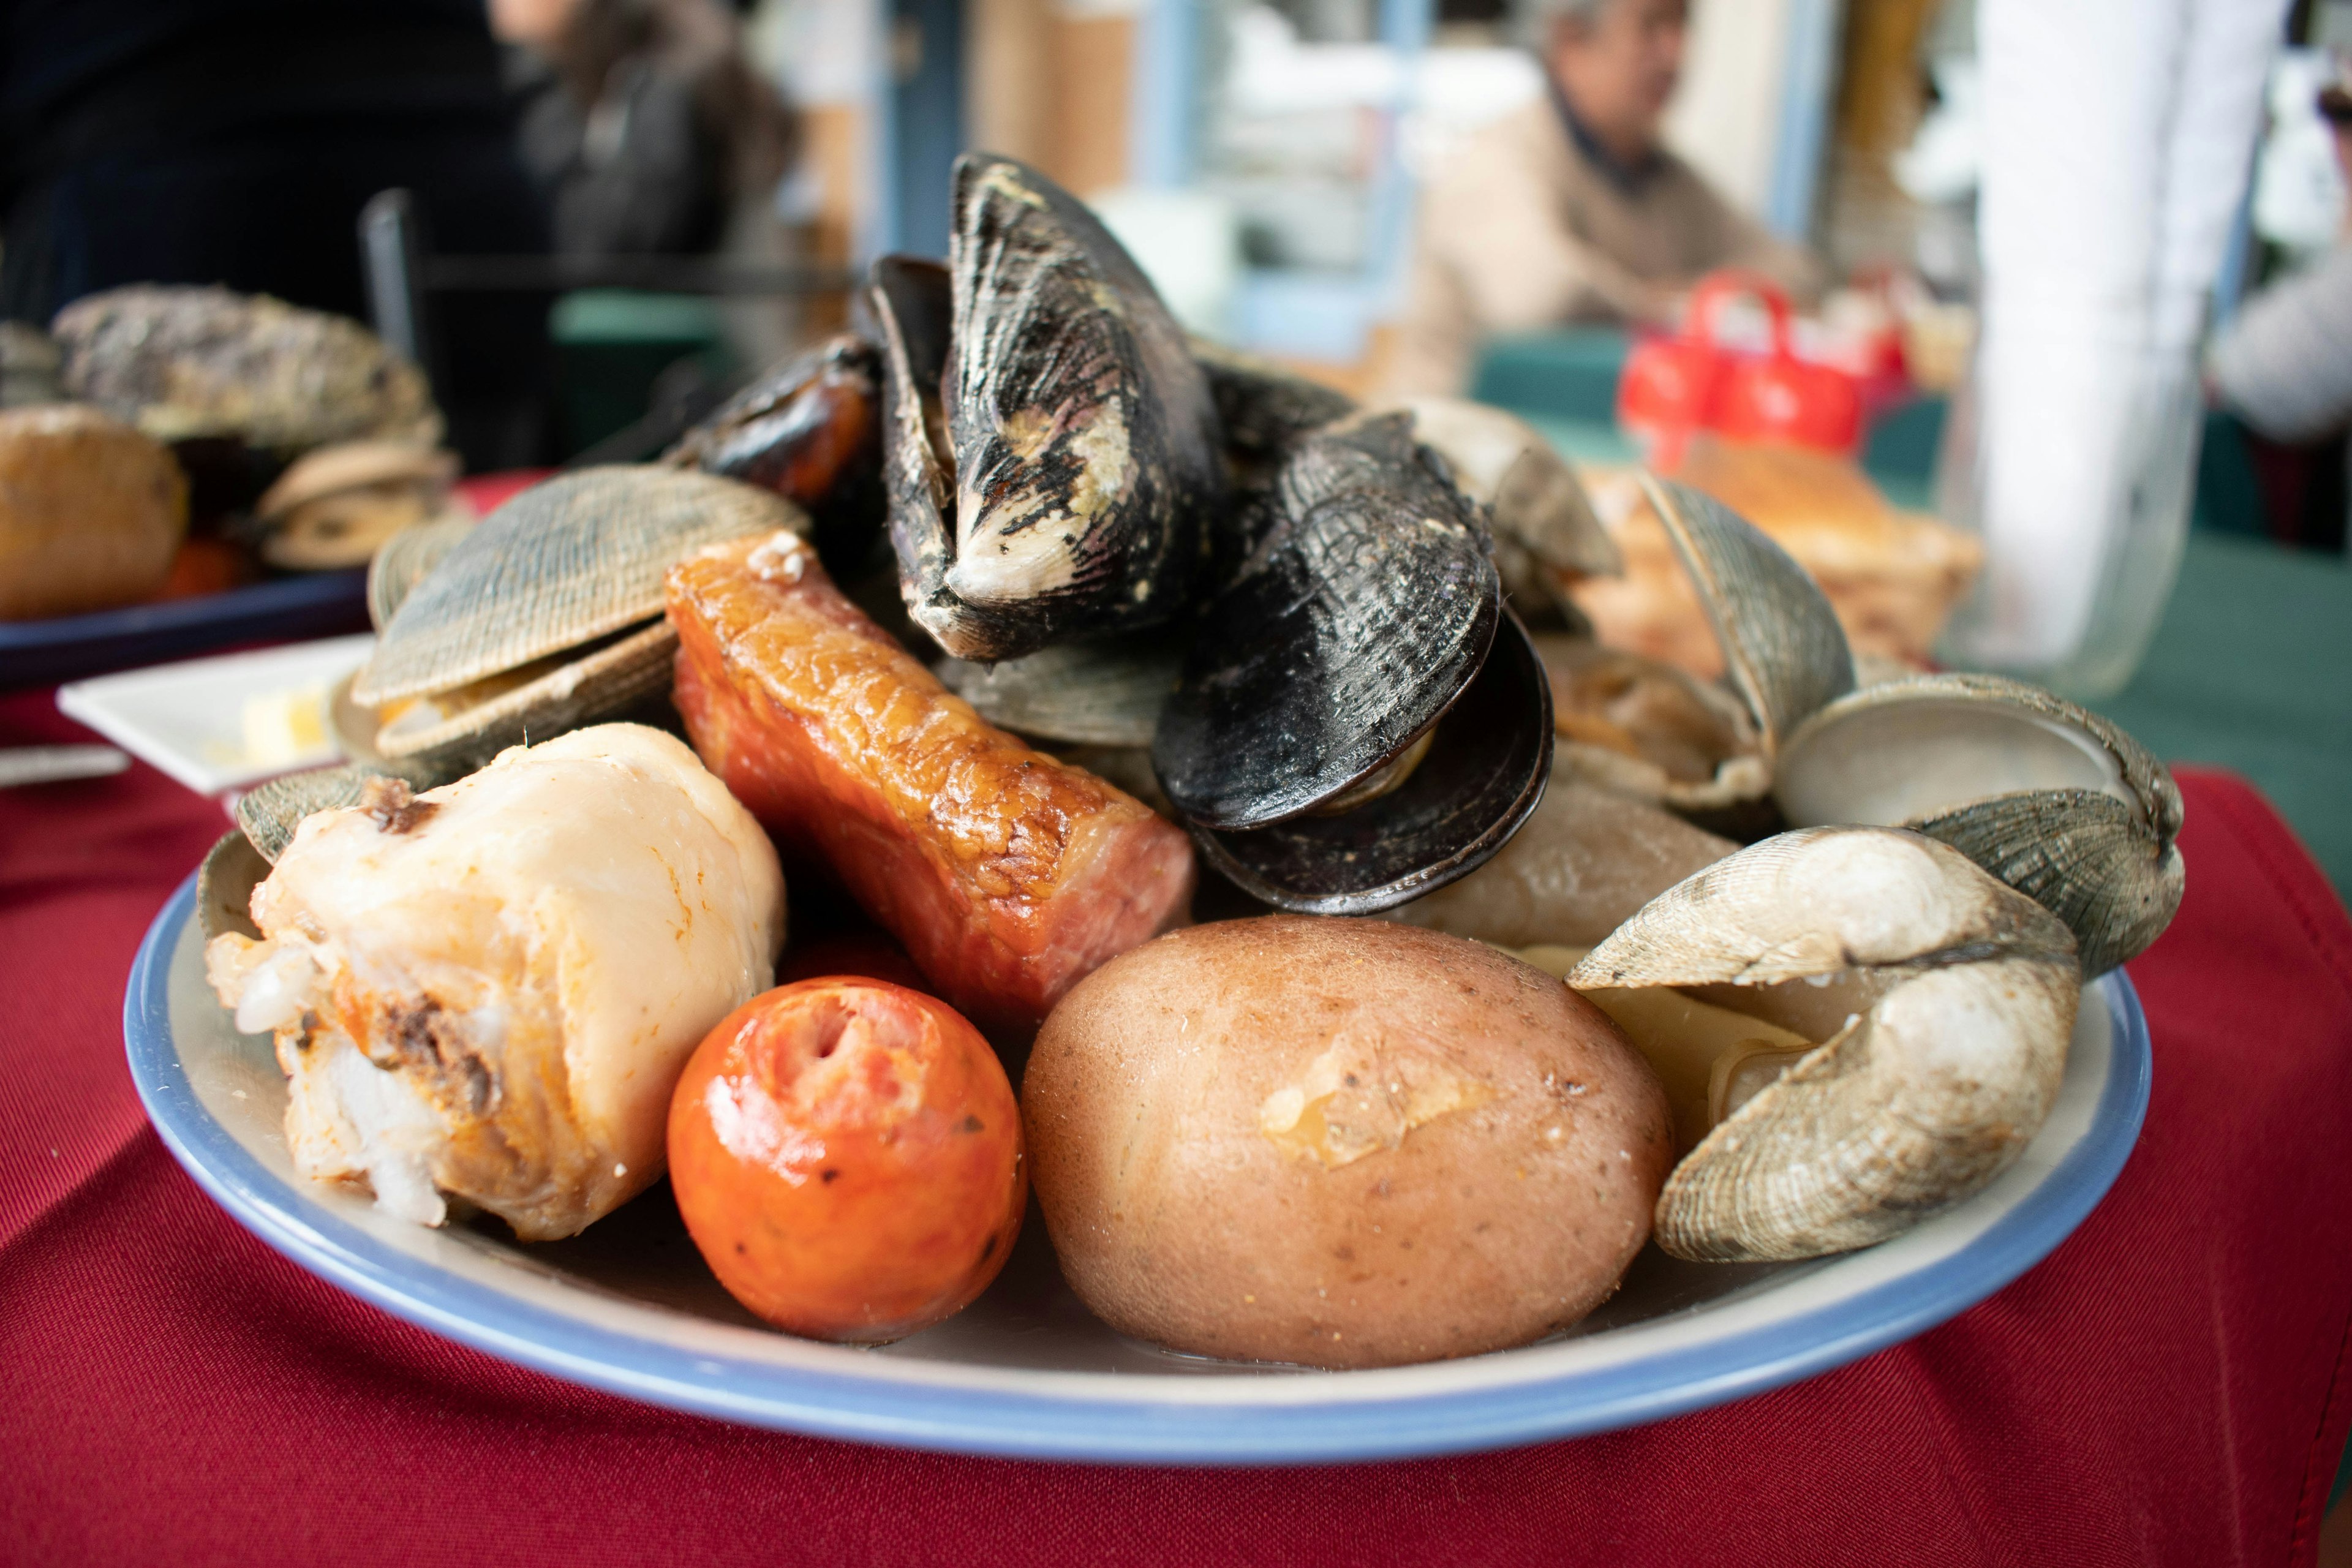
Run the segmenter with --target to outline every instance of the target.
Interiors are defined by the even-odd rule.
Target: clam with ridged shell
[[[1703,1261],[1761,1261],[1819,1257],[1878,1242],[1979,1191],[2019,1156],[2048,1114],[2060,1083],[2080,997],[2080,968],[2064,922],[1942,843],[1900,829],[1843,826],[1784,833],[1721,860],[1653,900],[1568,973],[1572,988],[1603,994],[1678,987],[1816,1043],[1810,1050],[1751,1049],[1717,1066],[1732,1069],[1717,1122],[1672,1173],[1657,1205],[1655,1237],[1670,1255]]]
[[[648,467],[585,468],[524,490],[452,543],[396,603],[373,654],[352,683],[352,699],[383,714],[375,749],[394,762],[486,761],[505,747],[611,718],[667,689],[677,640],[663,616],[662,581],[667,567],[699,545],[780,529],[804,531],[805,519],[792,504],[764,490],[693,471]]]
[[[2039,689],[1999,676],[1944,673],[1866,688],[1817,711],[1786,739],[1778,760],[1774,795],[1792,826],[1837,823],[1903,826],[1944,842],[2060,915],[2074,932],[2085,975],[2100,974],[2142,952],[2168,924],[2183,896],[2184,868],[2175,841],[2182,821],[2182,799],[2169,773],[2143,746],[2112,722]]]

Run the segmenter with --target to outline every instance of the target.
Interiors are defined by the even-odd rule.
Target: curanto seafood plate
[[[2063,1237],[2121,1167],[2146,1099],[2147,1044],[2121,965],[2159,934],[2180,899],[2179,795],[2159,763],[2107,721],[2015,681],[1922,671],[1863,686],[1838,616],[1806,570],[1717,499],[1650,476],[1646,496],[1717,644],[1717,681],[1595,639],[1575,590],[1621,564],[1572,469],[1501,411],[1430,401],[1377,409],[1180,332],[1139,268],[1081,205],[1023,164],[979,153],[958,163],[949,259],[877,262],[865,326],[774,372],[654,465],[582,470],[525,491],[478,525],[423,521],[377,551],[368,591],[379,639],[338,711],[349,762],[257,788],[143,952],[128,1009],[134,1068],[157,1124],[198,1179],[268,1240],[376,1301],[503,1355],[664,1402],[794,1427],[989,1451],[1242,1460],[1432,1451],[1596,1429],[1780,1383],[1911,1333],[1992,1290]]]

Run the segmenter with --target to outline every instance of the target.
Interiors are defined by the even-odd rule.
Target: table
[[[557,1383],[442,1342],[347,1298],[274,1255],[208,1204],[145,1126],[124,1071],[119,1022],[123,973],[146,921],[226,823],[218,810],[140,766],[117,778],[0,795],[0,1560],[71,1563],[417,1563],[491,1559],[813,1563],[1566,1562],[1666,1563],[2306,1563],[2352,1411],[2352,1253],[2324,1241],[2352,1227],[2352,1184],[2336,1152],[2352,1089],[2352,922],[2259,796],[2226,774],[2187,773],[2189,898],[2178,922],[2135,968],[2156,1039],[2155,1092],[2142,1142],[2106,1202],[2044,1264],[1949,1325],[1807,1384],[1642,1429],[1496,1455],[1347,1468],[1223,1473],[1053,1466],[908,1454],[731,1428]],[[40,692],[0,697],[0,744],[72,736]]]

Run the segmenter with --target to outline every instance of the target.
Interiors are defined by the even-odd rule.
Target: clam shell
[[[400,602],[353,689],[356,700],[377,708],[395,700],[453,690],[660,616],[666,569],[696,546],[782,528],[805,532],[805,520],[796,507],[770,493],[699,473],[650,467],[586,468],[521,491],[457,541]]]
[[[464,707],[434,721],[418,721],[405,713],[383,725],[375,734],[374,747],[389,763],[477,766],[509,746],[528,743],[620,715],[639,703],[669,690],[679,639],[667,621],[659,619],[581,657],[563,660],[544,673],[484,701]]]
[[[471,515],[446,514],[401,531],[384,542],[371,560],[365,591],[371,624],[380,632],[389,625],[401,602],[457,542],[477,526]]]
[[[430,447],[440,438],[442,421],[422,374],[353,320],[292,306],[267,295],[243,295],[220,288],[140,284],[84,296],[59,312],[50,329],[63,352],[62,382],[69,396],[97,404],[159,441],[228,437],[262,448],[303,448],[362,437],[393,438]]]
[[[1422,897],[1477,870],[1511,842],[1538,806],[1550,774],[1552,752],[1549,687],[1524,627],[1506,612],[1491,654],[1454,705],[1437,721],[1425,754],[1396,787],[1343,813],[1300,815],[1265,827],[1232,833],[1190,824],[1203,857],[1243,890],[1264,902],[1296,913],[1369,915]]]
[[[379,440],[342,442],[309,451],[287,468],[253,506],[254,516],[266,522],[281,519],[300,506],[348,489],[386,484],[412,484],[437,492],[446,489],[457,478],[459,460],[457,454],[411,443]]]
[[[1590,575],[1612,575],[1622,571],[1622,556],[1600,520],[1576,472],[1542,435],[1523,419],[1502,409],[1464,399],[1422,396],[1397,405],[1413,416],[1415,436],[1446,459],[1461,489],[1490,509],[1496,535],[1523,546],[1536,560],[1555,570]]]
[[[1154,764],[1169,798],[1192,824],[1217,830],[1257,828],[1316,808],[1397,757],[1453,703],[1485,661],[1501,617],[1500,589],[1478,510],[1422,455],[1405,416],[1393,413],[1335,426],[1303,441],[1283,465],[1277,485],[1280,520],[1243,574],[1207,609],[1154,738]]]
[[[1854,672],[1847,640],[1825,595],[1801,566],[1768,537],[1709,496],[1685,486],[1644,474],[1642,483],[1701,600],[1725,657],[1726,675],[1755,717],[1768,759],[1776,754],[1781,739],[1815,710],[1854,689]]]
[[[1085,206],[1034,169],[992,154],[967,153],[955,165],[950,262],[953,318],[940,398],[954,458],[952,526],[892,469],[892,523],[910,616],[957,658],[986,660],[1019,657],[1067,637],[1147,628],[1184,609],[1206,565],[1206,521],[1222,501],[1224,483],[1216,418],[1206,380],[1150,281]],[[929,384],[901,319],[900,350],[889,355],[890,397],[901,405],[918,402]],[[887,440],[911,440],[915,430],[903,412],[890,418]],[[877,274],[877,293],[896,307],[889,282]]]
[[[1570,972],[1576,989],[1712,985],[1707,997],[1737,1005],[1739,987],[1758,1016],[1801,1027],[1796,1016],[1774,1016],[1772,987],[1787,985],[1793,1014],[1821,1011],[1811,981],[1841,976],[1854,1010],[1843,1027],[1716,1125],[1672,1173],[1657,1205],[1654,1236],[1670,1255],[1704,1261],[1763,1261],[1817,1257],[1877,1242],[1979,1191],[2019,1155],[2046,1117],[2059,1087],[2081,990],[2071,935],[2055,917],[1944,845],[1902,830],[1846,826],[1785,833],[1726,858],[1657,898]]]
[[[238,795],[234,812],[243,837],[263,861],[273,865],[292,839],[302,820],[316,812],[358,805],[371,779],[396,777],[418,792],[455,780],[469,769],[449,765],[355,763],[307,770],[269,780]],[[226,846],[216,846],[215,856],[224,855]],[[252,883],[244,885],[248,896]]]
[[[942,680],[992,724],[1042,740],[1102,747],[1149,748],[1161,710],[1178,679],[1182,656],[1181,647],[1164,638],[1147,637],[1108,644],[1065,644],[990,667],[948,658],[936,668]]]
[[[2046,691],[1998,675],[1946,674],[1914,678],[1864,689],[1814,714],[1789,736],[1779,760],[1774,795],[1791,824],[1856,823],[1906,826],[1947,843],[2059,915],[2075,933],[2084,974],[2100,974],[2142,952],[2168,924],[2182,898],[2185,870],[2175,842],[2183,816],[2179,791],[2165,767],[2118,726]]]
[[[255,887],[269,874],[271,860],[261,854],[246,832],[234,830],[225,835],[207,854],[198,870],[197,900],[200,925],[206,941],[232,932],[258,942],[262,934],[250,917],[250,897]]]

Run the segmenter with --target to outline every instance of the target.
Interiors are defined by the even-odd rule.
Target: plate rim
[[[131,1077],[148,1117],[176,1161],[229,1215],[289,1260],[400,1319],[512,1363],[670,1410],[805,1435],[994,1458],[1235,1467],[1372,1461],[1482,1451],[1620,1429],[1759,1394],[1834,1368],[1923,1332],[1994,1294],[2053,1250],[2103,1199],[2134,1150],[2151,1091],[2152,1046],[2137,991],[2120,968],[2089,984],[2105,987],[2112,1033],[2109,1072],[2085,1132],[2030,1193],[1956,1252],[1902,1277],[1868,1287],[1793,1323],[1760,1325],[1704,1345],[1501,1385],[1335,1401],[1241,1405],[967,1388],[740,1361],[564,1318],[474,1281],[416,1264],[287,1186],[203,1107],[186,1076],[170,1025],[169,984],[173,955],[195,901],[193,872],[152,921],[134,960],[124,1000],[124,1034]]]

